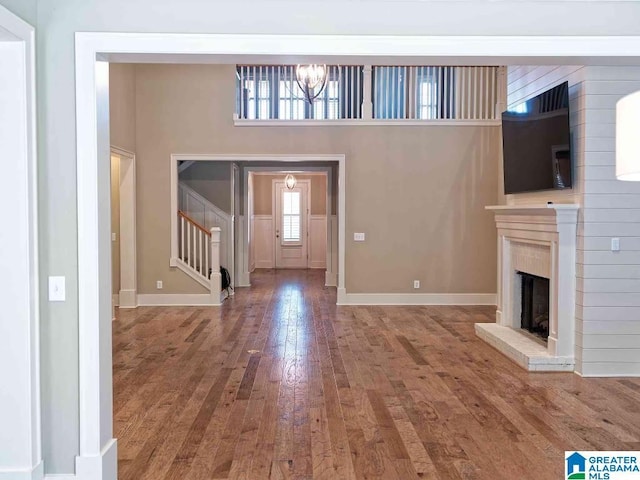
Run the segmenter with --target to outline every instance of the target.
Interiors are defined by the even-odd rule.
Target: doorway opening
[[[245,286],[250,285],[250,274],[259,269],[303,269],[324,270],[324,286],[337,286],[339,275],[339,236],[338,207],[342,193],[339,188],[339,156],[322,156],[314,156],[312,160],[306,160],[305,156],[297,156],[295,163],[285,165],[273,163],[252,163],[244,166],[244,204],[246,208],[246,224],[243,232],[246,239],[247,255]],[[285,178],[292,174],[295,184],[288,188]]]
[[[306,171],[303,169],[268,172],[249,172],[248,191],[249,242],[250,272],[260,269],[310,269],[329,270],[331,240],[328,236],[330,232],[328,225],[331,219],[331,196],[329,192],[329,180],[327,171]],[[291,174],[292,181],[288,186],[285,177]]]

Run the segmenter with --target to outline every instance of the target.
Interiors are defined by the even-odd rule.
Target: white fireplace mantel
[[[485,208],[494,212],[498,233],[498,276],[496,324],[476,324],[476,334],[525,368],[532,371],[573,371],[575,363],[575,273],[577,218],[579,206],[574,204],[541,204],[537,205],[512,205],[490,206]],[[549,279],[549,336],[546,347],[520,330],[520,280],[517,272],[528,273]]]

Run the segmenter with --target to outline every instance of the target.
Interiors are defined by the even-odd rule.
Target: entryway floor
[[[120,311],[114,323],[114,409],[120,480],[159,479],[411,479],[555,479],[563,477],[564,450],[640,450],[640,379],[585,379],[571,373],[528,373],[475,336],[474,322],[494,322],[494,307],[336,307],[336,289],[324,287],[324,272],[312,270],[270,270],[252,274],[252,288],[241,289],[220,308],[188,307],[151,307]]]

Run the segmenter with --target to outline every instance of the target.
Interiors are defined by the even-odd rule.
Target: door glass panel
[[[301,217],[300,213],[301,207],[301,196],[299,191],[282,191],[283,210],[283,241],[288,242],[297,242],[301,240]]]

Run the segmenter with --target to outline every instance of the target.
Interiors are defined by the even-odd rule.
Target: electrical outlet
[[[156,283],[157,289],[162,289],[163,287],[163,282],[160,280],[159,279]]]
[[[420,281],[418,280],[414,280],[413,283],[413,288],[415,289],[419,289],[420,287]]]
[[[614,237],[615,238],[611,238],[611,251],[620,251],[620,238]]]
[[[354,233],[354,241],[358,241],[362,242],[365,241],[365,233]]]

